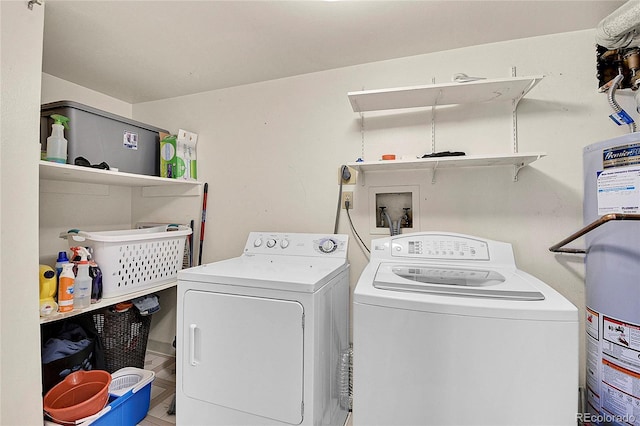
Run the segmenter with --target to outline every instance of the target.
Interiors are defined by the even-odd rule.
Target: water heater
[[[587,409],[592,424],[625,424],[640,425],[640,220],[612,220],[597,227],[585,235],[586,249],[586,318],[585,322]],[[627,135],[586,146],[583,151],[584,171],[584,197],[583,212],[585,225],[591,224],[606,215],[623,217],[640,213],[640,133],[632,133]]]

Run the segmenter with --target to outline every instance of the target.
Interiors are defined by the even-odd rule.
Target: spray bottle
[[[64,137],[64,128],[69,129],[68,123],[69,119],[66,117],[58,114],[54,114],[50,116],[54,121],[51,135],[47,139],[47,151],[46,160],[58,163],[66,163],[67,159],[67,141]]]
[[[77,274],[75,278],[75,284],[73,306],[74,309],[81,309],[89,307],[91,303],[92,280],[89,274],[89,267],[88,256],[89,254],[86,248],[82,247],[73,247],[72,250],[75,254],[80,256],[80,260],[77,264]]]
[[[95,303],[99,302],[102,298],[103,285],[102,282],[102,273],[98,265],[92,255],[90,255],[89,262],[89,273],[92,280],[91,303]]]
[[[61,274],[58,292],[58,312],[69,312],[73,310],[74,294],[74,287],[75,277],[73,271],[74,263],[65,263]]]

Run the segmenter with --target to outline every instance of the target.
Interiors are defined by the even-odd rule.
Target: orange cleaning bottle
[[[58,292],[58,312],[69,312],[73,310],[75,276],[73,270],[74,263],[68,263],[63,265],[63,269],[60,276]]]

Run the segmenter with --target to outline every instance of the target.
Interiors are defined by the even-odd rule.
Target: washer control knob
[[[282,239],[282,241],[280,243],[281,248],[285,249],[286,248],[289,246],[289,241],[286,239]]]
[[[334,252],[337,248],[337,244],[334,240],[330,239],[326,239],[321,243],[319,247],[320,251],[324,252],[325,253],[330,253]]]
[[[276,244],[276,240],[274,239],[269,239],[266,244],[268,248],[273,248]]]
[[[261,238],[257,238],[254,242],[254,247],[260,247],[262,244],[262,240]]]

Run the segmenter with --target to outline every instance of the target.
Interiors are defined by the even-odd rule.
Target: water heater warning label
[[[610,317],[587,307],[586,311],[587,317],[586,331],[587,343],[587,393],[588,411],[594,415],[604,415],[622,419],[624,424],[640,425],[640,325]]]
[[[597,186],[598,214],[601,215],[612,213],[623,213],[634,214],[640,212],[640,166],[629,166],[629,167],[610,169],[597,172]]]

